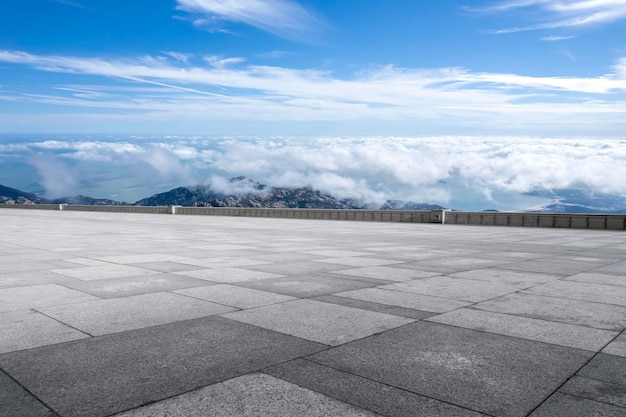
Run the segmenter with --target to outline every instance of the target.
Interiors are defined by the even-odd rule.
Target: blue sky
[[[366,134],[427,135],[435,134],[492,135],[509,134],[618,137],[626,130],[626,0],[456,0],[434,1],[390,0],[135,0],[9,0],[0,2],[0,131],[8,133],[286,134],[362,135]]]
[[[273,186],[310,186],[333,195],[379,202],[389,199],[404,199],[462,209],[518,210],[545,203],[525,193],[571,187],[626,197],[626,5],[626,0],[67,0],[0,0],[0,183],[51,197],[81,194],[132,201],[181,185],[225,183],[222,179],[242,175]]]

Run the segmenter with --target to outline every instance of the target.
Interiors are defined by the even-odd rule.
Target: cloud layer
[[[32,179],[51,196],[83,193],[103,198],[118,193],[118,198],[132,201],[181,185],[194,185],[209,182],[223,188],[229,184],[223,179],[241,175],[274,186],[310,186],[338,197],[358,199],[379,204],[388,198],[440,204],[458,209],[525,209],[537,202],[520,194],[530,191],[574,187],[626,197],[626,141],[589,139],[583,140],[524,138],[481,138],[459,137],[407,138],[396,137],[344,138],[317,137],[303,138],[221,138],[179,137],[179,138],[95,140],[51,140],[0,145],[0,160],[5,161],[0,177],[2,185],[17,186],[15,177],[10,183],[11,172],[21,164],[37,168],[38,175]]]

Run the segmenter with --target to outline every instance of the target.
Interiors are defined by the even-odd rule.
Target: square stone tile
[[[418,278],[425,278],[440,275],[440,273],[436,272],[425,271],[383,266],[375,266],[371,267],[367,267],[350,269],[345,269],[333,271],[334,274],[346,275],[361,278],[368,278],[399,282],[407,281]]]
[[[602,353],[597,355],[576,374],[580,376],[603,381],[615,384],[624,385],[626,380],[626,358]]]
[[[0,367],[63,417],[103,417],[187,392],[318,351],[326,346],[218,317],[208,317],[111,335],[0,355]]]
[[[205,301],[170,293],[154,293],[127,297],[41,308],[40,311],[49,316],[91,335],[101,335],[119,332],[212,315],[235,310],[233,308]]]
[[[478,302],[518,291],[516,286],[501,283],[459,278],[452,278],[444,276],[433,277],[384,286],[380,288],[392,290],[408,292],[471,302]]]
[[[472,257],[449,257],[447,258],[443,258],[421,261],[408,264],[414,269],[439,272],[444,273],[451,273],[474,269],[487,267],[491,265],[495,265],[497,262],[491,260]]]
[[[100,266],[89,266],[76,268],[58,269],[50,270],[52,272],[69,277],[87,281],[92,280],[135,276],[155,274],[159,272],[140,268],[123,265],[111,264]]]
[[[225,417],[282,416],[303,416],[316,417],[335,416],[358,417],[375,416],[375,414],[351,405],[339,401],[330,397],[290,383],[266,374],[256,373],[242,376],[153,404],[120,414],[116,417],[184,416],[188,417],[215,416]]]
[[[543,261],[528,261],[501,265],[497,268],[504,269],[532,272],[567,276],[588,271],[597,267],[597,265],[583,262],[577,263],[573,261],[567,262],[549,262],[541,260]]]
[[[338,345],[410,323],[414,321],[410,319],[311,300],[297,300],[284,303],[231,313],[227,313],[220,316],[236,320],[279,332],[329,345]]]
[[[590,301],[601,303],[613,304],[626,307],[626,287],[582,282],[566,281],[555,281],[525,290],[524,292],[555,297],[568,298],[577,300]]]
[[[50,410],[13,380],[0,370],[0,415],[3,417],[59,417],[55,413]]]
[[[436,313],[442,313],[472,304],[469,302],[461,301],[445,298],[391,290],[387,286],[382,288],[368,288],[338,293],[334,294],[339,297],[344,297],[383,304]]]
[[[386,259],[375,258],[369,257],[361,257],[354,256],[350,257],[329,258],[314,260],[314,262],[319,262],[333,264],[350,266],[359,267],[365,267],[386,265],[397,264],[402,263],[402,261]]]
[[[573,301],[569,299],[550,297],[525,293],[517,293],[500,297],[477,304],[471,307],[478,309],[552,321],[616,331],[623,331],[626,327],[626,308],[621,306],[582,301]]]
[[[536,285],[562,279],[562,276],[529,272],[523,272],[492,268],[486,269],[478,269],[451,274],[448,276],[455,278],[462,278],[483,281],[493,282],[511,285],[521,289],[530,287]]]
[[[625,357],[626,359],[626,333],[623,333],[605,347],[602,352],[608,354],[610,354]]]
[[[372,256],[373,254],[372,252],[360,251],[347,250],[339,249],[324,249],[320,250],[307,251],[306,253],[323,257],[329,257],[333,258],[340,257],[351,257],[368,256]]]
[[[516,337],[569,347],[594,351],[599,351],[618,334],[617,332],[536,319],[464,308],[426,319],[433,322]]]
[[[265,280],[267,279],[283,277],[283,275],[257,271],[248,269],[238,268],[233,267],[231,268],[222,268],[204,269],[192,271],[177,272],[175,274],[188,277],[222,283],[231,283],[255,280]]]
[[[290,296],[252,289],[225,284],[218,284],[211,286],[174,291],[176,293],[213,302],[238,308],[245,309],[295,300],[296,298]]]
[[[21,287],[42,285],[49,284],[64,284],[68,282],[76,281],[75,279],[63,276],[47,271],[31,271],[29,272],[5,273],[4,271],[0,277],[0,289],[7,288]]]
[[[32,310],[20,310],[4,313],[0,313],[0,333],[2,336],[0,339],[0,354],[8,352],[53,344],[90,337],[88,335]]]
[[[269,368],[263,371],[269,374],[351,404],[367,409],[385,416],[406,417],[430,417],[434,416],[457,417],[477,417],[484,416],[484,414],[476,412],[419,395],[345,372],[340,371],[305,360],[297,359],[292,361]]]
[[[626,382],[620,385],[599,380],[575,376],[566,383],[559,391],[568,394],[592,400],[610,404],[626,408]]]
[[[173,272],[188,271],[202,269],[205,267],[177,262],[167,261],[160,261],[158,262],[147,262],[130,264],[130,266],[146,269],[159,272]]]
[[[622,275],[626,274],[626,261],[622,260],[623,261],[618,262],[595,269],[593,272],[601,273],[605,273],[618,274]]]
[[[383,304],[355,299],[330,295],[315,297],[310,299],[335,304],[371,311],[419,320],[432,316],[436,313],[406,308],[392,305]]]
[[[186,263],[187,260],[193,259],[181,256],[163,253],[154,253],[152,254],[129,254],[125,255],[103,256],[96,257],[95,259],[99,261],[108,263],[125,264],[147,263],[154,262],[175,262]]]
[[[226,268],[233,268],[250,266],[255,265],[271,265],[273,262],[266,259],[258,260],[238,257],[222,256],[217,256],[215,257],[206,257],[195,259],[186,259],[185,264],[194,265],[205,268],[213,268],[217,269]]]
[[[562,384],[592,356],[591,352],[557,346],[504,336],[420,321],[392,330],[309,356],[314,362],[449,403],[493,415],[504,417],[521,417],[526,415]]]
[[[262,272],[285,275],[296,275],[320,273],[335,270],[345,269],[345,265],[341,265],[308,261],[301,261],[297,262],[285,262],[262,265],[252,265],[247,268]]]
[[[302,298],[307,298],[331,294],[348,290],[372,287],[378,285],[386,283],[386,281],[352,279],[338,275],[330,274],[307,274],[299,276],[290,276],[286,277],[244,282],[238,282],[237,285],[244,287]]]
[[[103,298],[114,298],[158,292],[213,285],[213,283],[203,280],[172,274],[161,273],[132,277],[112,278],[89,281],[75,280],[63,284],[64,286]]]
[[[619,286],[626,287],[626,275],[618,275],[595,273],[581,273],[565,278],[566,281],[573,281],[590,283],[599,284],[614,285]]]
[[[604,417],[623,417],[625,409],[601,402],[593,401],[575,396],[556,392],[543,404],[528,417],[589,417],[593,416]]]
[[[0,312],[29,309],[30,308],[39,308],[44,306],[48,306],[83,302],[93,300],[99,300],[99,298],[55,284],[47,284],[43,285],[38,285],[0,289]]]

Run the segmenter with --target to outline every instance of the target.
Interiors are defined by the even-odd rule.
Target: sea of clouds
[[[524,194],[532,191],[568,188],[579,188],[598,193],[626,196],[626,139],[501,138],[453,137],[208,137],[6,137],[0,137],[0,184],[54,197],[82,194],[131,202],[182,185],[210,184],[219,191],[241,193],[241,189],[230,189],[229,177],[242,176],[273,186],[309,186],[340,198],[351,198],[374,204],[393,199],[435,204],[462,210],[520,210],[548,202],[544,198]]]

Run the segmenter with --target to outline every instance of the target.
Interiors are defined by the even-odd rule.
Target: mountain
[[[619,196],[593,192],[585,189],[570,188],[566,189],[540,190],[529,192],[524,194],[548,198],[552,200],[547,204],[525,210],[530,212],[573,213],[621,214],[626,212],[626,198]]]
[[[21,191],[13,188],[7,187],[0,185],[0,204],[36,204],[41,203],[43,199],[31,193]]]
[[[63,204],[86,205],[122,205],[126,203],[108,199],[98,199],[80,195],[72,197],[66,197],[55,199],[49,199],[16,189],[0,185],[0,204]]]

